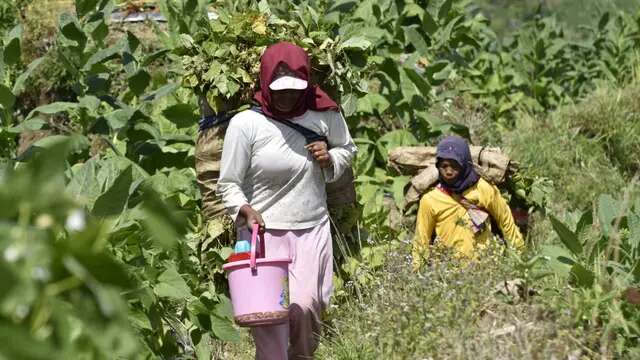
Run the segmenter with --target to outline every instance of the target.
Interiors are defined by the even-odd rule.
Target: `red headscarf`
[[[284,63],[299,78],[308,82],[310,81],[310,73],[311,69],[309,57],[305,51],[300,47],[288,42],[279,42],[267,48],[261,57],[260,74],[260,89],[254,96],[255,100],[261,105],[262,111],[267,116],[278,119],[289,119],[304,114],[307,110],[324,111],[338,111],[338,105],[321,89],[316,85],[309,85],[295,107],[290,112],[284,113],[277,111],[271,104],[271,96],[269,86],[274,80],[274,76],[279,65]]]

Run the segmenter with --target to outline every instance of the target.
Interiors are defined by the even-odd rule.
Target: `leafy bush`
[[[620,89],[605,85],[589,96],[581,104],[566,106],[546,116],[520,115],[516,122],[514,129],[504,136],[504,143],[514,157],[523,164],[523,171],[529,177],[544,177],[552,179],[556,190],[550,198],[550,205],[556,209],[564,207],[582,209],[591,206],[598,194],[605,193],[616,193],[623,189],[636,167],[632,149],[636,146],[637,121],[636,100],[639,91],[636,85]]]
[[[466,135],[468,130],[434,109],[445,109],[462,94],[470,94],[491,108],[496,118],[509,118],[522,109],[543,112],[586,94],[599,79],[625,83],[634,65],[633,52],[638,49],[637,23],[624,16],[603,20],[580,45],[566,39],[562,29],[550,19],[535,19],[510,42],[501,42],[493,35],[485,19],[469,12],[464,2],[442,1],[276,2],[169,0],[160,2],[168,27],[155,26],[158,40],[152,53],[132,32],[110,37],[111,0],[76,0],[74,14],[61,14],[49,53],[23,65],[24,36],[21,26],[3,32],[0,65],[0,139],[1,149],[0,202],[10,205],[1,210],[0,271],[10,281],[0,296],[0,328],[17,346],[0,348],[3,357],[18,358],[31,349],[33,357],[62,358],[210,357],[212,341],[237,341],[220,266],[231,249],[210,244],[215,229],[206,228],[199,212],[199,196],[192,167],[197,118],[196,93],[206,94],[216,109],[235,108],[248,101],[254,83],[260,50],[275,40],[289,39],[310,50],[319,82],[339,98],[360,151],[355,163],[359,206],[363,213],[357,252],[346,252],[341,275],[364,286],[376,285],[375,270],[384,266],[385,255],[395,248],[388,241],[406,237],[410,230],[391,226],[392,212],[402,207],[403,188],[409,179],[392,175],[386,164],[388,151],[397,146],[434,142],[438,136],[454,132]],[[548,141],[550,147],[517,160],[546,170],[557,159],[557,172],[581,173],[572,167],[581,157],[564,157],[540,127],[553,130],[565,150],[593,152],[597,170],[607,171],[607,158],[632,171],[633,163],[614,147],[619,141],[634,147],[633,132],[613,132],[606,152],[592,145],[589,135],[604,132],[606,118],[587,125],[577,116],[569,126],[563,119],[547,124],[533,117],[524,141],[511,146],[530,146],[532,139]],[[20,101],[30,80],[62,73],[68,93],[37,104]],[[25,147],[26,152],[17,153],[19,137],[30,131],[43,131],[49,136]],[[395,341],[386,334],[370,336],[387,356]],[[402,344],[425,353],[441,340],[431,337],[422,342]],[[582,189],[565,178],[570,199],[579,199]],[[414,334],[423,334],[422,325],[410,319],[403,323]],[[593,179],[590,190],[625,182],[612,176],[604,186]],[[380,318],[385,326],[402,314],[396,311]],[[414,302],[411,309],[424,309],[424,303]],[[435,295],[449,296],[444,286]],[[218,19],[209,19],[209,10],[214,10]],[[454,306],[445,313],[454,315],[459,309]],[[166,66],[159,75],[155,64]],[[458,282],[458,274],[444,279]],[[577,146],[572,135],[580,134]],[[416,294],[427,291],[418,286]]]
[[[637,340],[640,333],[640,329],[637,324],[640,318],[637,310],[640,278],[640,202],[634,203],[628,192],[622,200],[617,200],[609,195],[601,195],[598,200],[597,211],[588,210],[583,212],[573,230],[555,218],[549,218],[564,247],[548,246],[540,251],[549,258],[549,266],[559,275],[567,276],[574,291],[572,305],[576,313],[576,320],[584,327],[600,326],[605,330],[600,343],[619,356],[637,355],[640,351]],[[630,186],[633,187],[637,184],[635,178]]]
[[[15,26],[18,16],[18,10],[15,1],[11,0],[7,0],[0,4],[0,33],[3,33],[8,30]]]
[[[505,359],[535,358],[530,354],[543,357],[565,357],[574,352],[573,336],[582,339],[592,335],[573,329],[571,319],[563,310],[539,297],[524,301],[517,294],[500,294],[497,289],[517,276],[512,263],[500,253],[499,248],[492,248],[482,255],[477,263],[462,266],[443,253],[426,272],[416,273],[411,271],[406,244],[387,253],[387,260],[382,270],[372,273],[373,281],[363,287],[364,299],[349,301],[337,309],[328,323],[328,328],[317,357],[321,359],[396,359],[419,358],[460,359],[464,358],[493,359],[498,355]]]
[[[537,17],[532,22],[524,24],[518,32],[504,41],[496,41],[491,34],[484,38],[483,50],[478,53],[472,66],[467,71],[465,79],[469,81],[469,91],[489,107],[497,119],[510,120],[514,110],[524,110],[530,112],[543,112],[582,98],[589,92],[593,90],[598,82],[605,80],[615,84],[624,84],[633,79],[633,74],[637,61],[637,52],[640,48],[640,29],[635,18],[622,14],[612,19],[609,13],[604,13],[596,28],[587,28],[585,39],[579,41],[568,38],[562,26],[552,17]]]

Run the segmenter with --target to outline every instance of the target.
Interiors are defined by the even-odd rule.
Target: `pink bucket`
[[[258,225],[254,225],[252,233],[250,259],[232,262],[223,265],[223,269],[227,271],[231,298],[235,321],[239,326],[252,327],[277,324],[288,321],[288,265],[292,260],[288,258],[256,258],[256,244],[258,233]],[[264,246],[264,236],[261,240]]]

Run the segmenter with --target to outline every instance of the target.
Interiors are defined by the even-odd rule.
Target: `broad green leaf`
[[[108,190],[98,197],[93,207],[92,212],[93,215],[98,217],[115,216],[120,214],[124,210],[129,198],[129,190],[133,181],[131,167],[127,167],[124,171],[122,171]]]
[[[380,154],[383,158],[386,164],[388,159],[388,155],[389,151],[396,147],[403,146],[411,146],[419,144],[415,137],[410,131],[402,129],[397,130],[391,131],[385,134],[378,139],[377,144]]]
[[[133,74],[133,75],[128,78],[128,82],[129,86],[133,93],[137,95],[141,95],[148,86],[151,80],[151,77],[148,72],[142,69],[140,69]]]
[[[0,324],[0,351],[0,358],[7,359],[15,359],[26,360],[61,359],[60,354],[50,343],[43,341],[32,336],[28,328],[5,321],[1,321]]]
[[[101,181],[97,176],[98,170],[97,168],[98,158],[93,158],[80,165],[77,165],[80,169],[75,169],[67,186],[69,193],[76,199],[86,201],[90,204],[93,204],[97,198],[101,195]]]
[[[153,328],[150,320],[146,313],[139,310],[134,310],[129,313],[128,316],[129,321],[137,328],[139,329],[152,330]]]
[[[78,17],[82,17],[86,15],[90,12],[96,9],[97,3],[98,5],[99,0],[75,0],[75,3],[76,13]]]
[[[39,117],[34,117],[21,122],[19,124],[8,129],[7,131],[13,133],[17,133],[15,134],[21,133],[25,131],[32,131],[39,130],[47,126],[47,122],[43,118]]]
[[[205,333],[200,337],[199,342],[195,343],[195,352],[198,359],[211,359],[211,350],[212,352],[210,341],[211,343],[211,336],[207,333]]]
[[[87,96],[80,97],[78,100],[79,106],[87,110],[92,113],[96,112],[100,106],[101,102],[98,98],[92,95],[85,95]]]
[[[407,45],[411,45],[421,54],[426,55],[428,52],[428,46],[425,40],[421,34],[416,27],[404,27],[405,31],[405,35],[406,39],[405,40]]]
[[[560,238],[562,242],[574,255],[579,256],[582,254],[582,245],[579,240],[576,234],[573,232],[565,225],[557,219],[552,215],[549,215],[552,226]]]
[[[112,130],[118,130],[126,126],[129,121],[134,115],[134,110],[129,108],[125,109],[118,109],[112,112],[105,114],[104,116]]]
[[[130,31],[127,31],[127,33],[126,42],[128,51],[130,54],[134,54],[141,44],[141,43],[137,36]]]
[[[471,46],[475,48],[479,48],[480,46],[479,42],[475,39],[469,35],[465,33],[464,33],[459,36],[459,40],[463,43],[467,45]]]
[[[423,17],[422,25],[425,30],[430,34],[434,34],[438,29],[439,27],[437,23],[428,11],[425,11]]]
[[[15,103],[16,98],[10,89],[5,86],[1,84],[0,85],[0,104],[5,110],[9,110],[13,108],[13,106]]]
[[[96,43],[101,43],[105,40],[109,33],[109,29],[107,24],[105,23],[104,19],[102,19],[93,23],[95,24],[89,29],[91,36]]]
[[[161,58],[167,54],[170,53],[170,49],[162,49],[145,56],[142,61],[140,65],[140,66],[145,67],[149,66],[150,65],[156,60]]]
[[[575,263],[571,268],[570,272],[572,279],[578,286],[583,287],[591,287],[593,284],[595,279],[595,275],[592,271],[587,269],[579,263]]]
[[[162,113],[164,117],[165,117],[179,128],[184,128],[189,127],[194,125],[198,123],[198,118],[196,114],[196,108],[190,104],[176,104],[164,109]]]
[[[270,14],[271,12],[271,10],[268,4],[268,1],[264,0],[260,0],[258,3],[258,9],[261,14]]]
[[[543,256],[548,260],[547,265],[553,272],[560,276],[569,276],[571,268],[575,263],[572,253],[565,247],[558,245],[546,245],[541,248],[540,253]]]
[[[233,310],[232,305],[230,299],[226,296],[222,294],[219,295],[219,300],[220,302],[215,306],[214,311],[215,314],[222,318],[233,319]]]
[[[598,29],[599,31],[603,31],[609,23],[610,18],[610,14],[609,12],[605,12],[601,17],[598,23]]]
[[[425,11],[422,7],[416,4],[408,3],[405,7],[402,14],[408,18],[418,16],[416,17],[422,18],[423,15]]]
[[[575,234],[580,234],[585,228],[592,225],[593,223],[593,213],[591,209],[587,210],[585,210],[582,214],[576,226]]]
[[[67,13],[63,13],[60,17],[59,21],[60,25],[60,31],[63,36],[68,39],[75,42],[78,48],[83,49],[86,44],[87,40],[87,36],[78,24],[77,19]]]
[[[414,96],[420,96],[421,94],[416,86],[408,75],[407,71],[399,71],[400,79],[400,89],[405,101],[410,104]]]
[[[170,83],[159,88],[151,93],[148,94],[143,97],[143,101],[153,101],[173,93],[180,87],[180,85],[176,83]]]
[[[154,288],[155,293],[159,296],[179,300],[185,300],[191,296],[191,290],[187,284],[178,272],[174,265],[169,263],[164,264],[168,264],[167,269],[158,277],[157,282]]]
[[[357,104],[356,111],[362,113],[374,114],[376,113],[381,114],[389,108],[390,104],[388,100],[380,94],[373,93],[369,93],[364,96],[358,99]]]
[[[55,102],[47,105],[40,106],[30,112],[27,118],[32,118],[35,114],[39,113],[44,114],[55,114],[61,112],[66,112],[77,109],[79,107],[79,103],[69,102]]]
[[[401,210],[404,206],[404,190],[411,178],[408,176],[398,176],[393,178],[393,182],[391,188],[393,197],[396,204]]]
[[[112,285],[125,289],[131,287],[133,283],[128,273],[122,264],[113,259],[111,255],[105,252],[97,253],[91,251],[87,251],[83,249],[83,251],[74,252],[75,258],[92,276],[96,280],[100,283]],[[74,237],[73,241],[77,242],[90,241],[94,241],[94,239],[79,239],[84,235],[80,234]],[[90,232],[94,237],[96,232]]]
[[[441,31],[440,35],[442,39],[447,39],[451,38],[454,33],[453,31],[455,27],[461,23],[465,19],[464,15],[459,15],[448,22]]]
[[[439,85],[447,78],[448,72],[445,71],[450,62],[447,61],[438,61],[434,63],[429,65],[425,69],[425,74],[431,84],[435,85]]]
[[[417,73],[415,69],[405,67],[404,70],[408,77],[420,92],[423,97],[428,97],[430,93],[431,87],[429,83],[419,74]]]
[[[29,161],[35,156],[39,154],[43,154],[42,160],[44,163],[48,154],[53,154],[55,159],[52,163],[65,158],[70,154],[82,152],[88,148],[90,144],[89,140],[86,136],[78,134],[68,135],[51,135],[39,140],[34,143],[23,153],[18,157],[18,161]],[[55,171],[54,167],[49,167],[49,165],[43,165],[48,170]]]
[[[160,246],[166,249],[172,248],[181,237],[186,233],[188,223],[184,213],[178,211],[165,201],[154,191],[149,187],[145,187],[143,194],[143,208],[145,216],[143,223],[154,241]]]
[[[87,61],[84,66],[84,70],[90,70],[94,65],[103,63],[107,61],[112,59],[117,58],[122,50],[123,46],[122,42],[119,42],[114,45],[108,48],[99,50],[92,55]]]
[[[601,227],[605,235],[609,235],[613,227],[613,223],[616,218],[620,215],[620,205],[618,201],[614,199],[610,194],[604,194],[599,197],[598,202],[598,216]]]
[[[3,53],[3,59],[5,64],[10,66],[16,64],[20,60],[21,52],[21,42],[20,42],[22,31],[21,25],[18,25],[13,28],[9,34],[8,39],[5,45]]]
[[[438,19],[442,21],[444,19],[447,17],[451,9],[452,5],[452,0],[446,0],[441,6],[438,11]]]
[[[44,56],[33,61],[28,65],[26,70],[19,75],[14,84],[13,89],[13,93],[17,96],[21,94],[24,89],[25,81],[30,77],[33,72],[45,59]]]
[[[344,113],[345,117],[349,117],[356,111],[357,105],[357,97],[352,93],[348,93],[350,94],[347,94],[342,97],[341,106]]]
[[[216,337],[221,340],[231,342],[236,342],[240,341],[239,332],[235,329],[230,320],[220,317],[216,315],[211,315],[212,328],[213,332]]]
[[[363,37],[357,36],[348,39],[343,42],[339,44],[339,49],[343,50],[346,49],[355,49],[359,50],[364,51],[370,48],[372,44],[371,41],[370,41]]]

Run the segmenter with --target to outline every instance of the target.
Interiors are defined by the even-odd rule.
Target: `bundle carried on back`
[[[438,182],[438,170],[436,166],[436,146],[419,146],[417,147],[399,147],[392,150],[389,154],[389,165],[400,174],[413,176],[405,195],[405,203],[409,206],[419,201],[420,197]],[[486,180],[498,186],[504,183],[510,176],[518,171],[518,163],[514,162],[497,147],[470,146],[471,153],[476,171]]]

